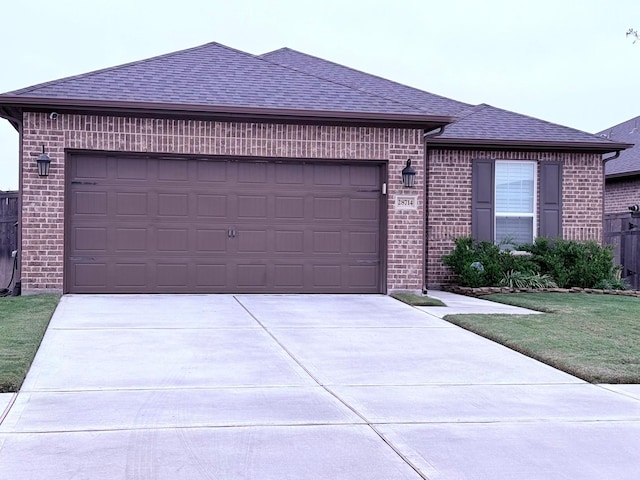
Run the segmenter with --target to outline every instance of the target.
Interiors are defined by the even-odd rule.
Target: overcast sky
[[[5,2],[0,6],[2,37],[0,44],[0,93],[43,82],[175,51],[214,41],[257,55],[285,46],[431,92],[473,104],[486,103],[593,133],[640,115],[640,42],[634,44],[624,33],[631,27],[640,29],[640,0],[519,0],[324,0],[318,1],[296,0],[30,0]],[[18,135],[6,120],[0,119],[0,190],[18,189]]]

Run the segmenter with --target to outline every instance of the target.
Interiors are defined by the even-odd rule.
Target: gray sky
[[[2,23],[0,93],[34,84],[154,56],[215,41],[257,55],[285,46],[444,96],[474,104],[485,103],[594,133],[640,114],[640,42],[634,45],[624,34],[631,27],[640,29],[640,0],[532,0],[421,0],[178,0],[31,0],[4,2],[0,8]],[[0,190],[18,189],[18,135],[7,121],[0,119]]]

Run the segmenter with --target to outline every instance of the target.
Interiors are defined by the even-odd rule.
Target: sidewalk
[[[427,295],[440,300],[445,303],[446,307],[416,307],[421,310],[442,319],[445,315],[463,314],[510,314],[519,315],[540,314],[541,312],[531,310],[524,308],[503,304],[482,299],[448,292],[429,289]]]

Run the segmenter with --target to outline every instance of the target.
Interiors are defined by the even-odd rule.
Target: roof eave
[[[45,111],[54,109],[60,113],[104,113],[118,115],[164,116],[198,118],[233,121],[270,122],[345,125],[374,126],[386,127],[391,126],[409,128],[430,129],[452,123],[457,118],[450,116],[438,116],[419,114],[403,114],[368,112],[312,110],[253,107],[243,107],[224,105],[209,105],[122,101],[26,97],[16,96],[0,96],[0,108],[4,106],[31,111]]]
[[[605,175],[606,179],[620,179],[628,177],[634,177],[639,176],[640,178],[640,170],[634,170],[636,171],[621,172],[613,174],[607,174]]]
[[[479,139],[457,139],[437,137],[429,140],[430,147],[444,148],[448,147],[469,149],[476,148],[485,150],[490,149],[505,150],[503,149],[524,150],[560,151],[579,152],[607,153],[620,151],[632,147],[633,144],[609,142],[585,142],[551,141],[515,140]]]

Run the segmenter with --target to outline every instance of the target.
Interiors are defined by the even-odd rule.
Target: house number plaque
[[[417,195],[397,195],[395,199],[395,210],[417,210],[418,199]]]

